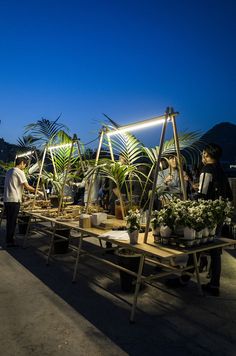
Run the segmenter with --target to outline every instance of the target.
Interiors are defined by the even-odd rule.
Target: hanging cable
[[[82,144],[85,146],[90,144],[98,140],[99,139],[99,135],[98,137],[91,141],[87,143]]]

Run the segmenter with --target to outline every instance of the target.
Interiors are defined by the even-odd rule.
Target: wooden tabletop
[[[132,245],[127,241],[120,240],[109,238],[109,242],[122,247],[127,247],[133,250],[138,253],[144,253],[145,255],[154,256],[161,259],[177,257],[178,256],[200,252],[210,250],[219,247],[224,247],[236,244],[236,240],[226,238],[222,238],[216,239],[212,242],[209,243],[187,248],[177,246],[173,246],[158,244],[154,243],[154,240],[152,232],[149,232],[148,236],[147,243],[144,243],[144,233],[139,233],[138,244]],[[99,237],[101,240],[108,241],[107,237],[101,237],[100,235],[110,231],[112,229],[101,229],[97,227],[85,228],[81,228],[79,225],[79,220],[67,221],[61,221],[51,217],[45,216],[37,212],[26,212],[30,215],[35,218],[37,218],[65,227],[76,230],[82,233],[87,234],[94,237]],[[121,226],[125,226],[125,221],[114,218],[108,220],[113,223],[114,227]]]

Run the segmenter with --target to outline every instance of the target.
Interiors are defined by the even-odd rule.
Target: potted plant
[[[233,208],[232,203],[227,200],[219,199],[213,201],[209,200],[204,203],[208,206],[207,207],[208,212],[205,216],[205,223],[209,230],[209,235],[211,236],[215,236],[216,230],[217,225],[223,225],[225,221],[226,221],[232,217],[233,212]]]
[[[175,217],[173,209],[173,207],[170,203],[163,208],[159,210],[158,214],[158,218],[160,225],[160,235],[165,238],[166,238],[170,237],[175,224]]]
[[[206,205],[201,203],[201,201],[195,201],[191,203],[193,204],[192,205],[194,218],[192,220],[192,226],[196,232],[196,238],[202,238],[203,232],[203,230],[205,227],[206,226],[204,217],[206,213]]]
[[[135,210],[130,210],[129,209],[128,214],[125,219],[126,219],[127,223],[127,229],[130,239],[130,244],[137,244],[138,242],[138,238],[140,227],[140,220],[141,216],[139,210],[137,209]]]
[[[118,262],[120,266],[137,273],[138,271],[140,260],[140,254],[135,253],[132,249],[126,248],[119,248],[116,252],[117,257],[118,255]],[[124,271],[120,270],[120,281],[121,289],[125,292],[131,292],[133,293],[135,289],[135,277]],[[141,284],[140,288],[140,290],[142,286]]]
[[[153,233],[154,239],[155,242],[159,242],[160,230],[160,225],[158,217],[158,212],[159,211],[155,210],[152,212],[151,219],[151,225]]]

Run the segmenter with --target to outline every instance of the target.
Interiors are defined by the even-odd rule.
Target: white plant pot
[[[171,228],[165,225],[162,225],[160,228],[160,233],[161,237],[167,238],[171,236],[172,230]]]
[[[215,226],[211,229],[209,229],[209,235],[211,236],[215,236],[216,232],[216,227],[218,226]]]
[[[181,236],[183,236],[184,232],[184,226],[182,225],[178,225],[175,227],[175,231],[176,235]]]
[[[139,231],[137,230],[135,230],[131,232],[128,232],[130,240],[130,244],[131,244],[133,245],[138,243],[138,239]]]
[[[155,228],[152,228],[152,232],[154,236],[160,236],[160,227],[159,226]]]
[[[194,229],[187,227],[185,227],[184,230],[184,239],[189,240],[194,240],[196,236],[196,231]]]
[[[196,231],[196,238],[198,239],[202,238],[203,235],[201,234],[203,233],[201,229],[200,231]]]
[[[205,227],[202,231],[202,236],[204,237],[208,237],[209,235],[209,231],[208,227]]]
[[[153,238],[154,236],[154,241],[155,243],[159,243],[161,239],[160,236],[160,228],[159,226],[155,228],[152,228]]]

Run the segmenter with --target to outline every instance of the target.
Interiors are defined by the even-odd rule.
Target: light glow
[[[161,124],[165,122],[165,116],[160,116],[162,117],[157,117],[139,122],[138,122],[121,127],[111,131],[108,131],[107,134],[109,136],[117,135],[118,134],[128,132],[132,130],[138,130],[154,126]],[[167,121],[169,121],[171,119],[168,115]]]
[[[72,143],[67,143],[69,144],[65,144],[53,146],[49,146],[48,149],[51,150],[57,149],[60,148],[71,147],[72,145]]]
[[[23,157],[28,156],[34,154],[34,151],[29,151],[18,155],[16,155],[16,159],[20,157]]]

